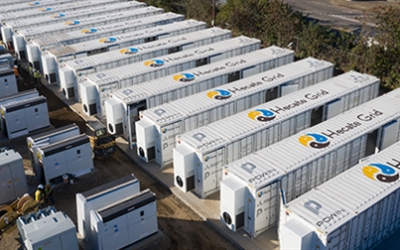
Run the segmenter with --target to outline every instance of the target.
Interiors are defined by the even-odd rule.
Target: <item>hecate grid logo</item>
[[[195,76],[193,74],[187,73],[180,73],[182,74],[177,74],[173,76],[173,79],[176,81],[185,82],[189,82],[195,79]]]
[[[309,147],[317,149],[321,149],[327,147],[330,143],[330,142],[326,136],[320,134],[314,133],[307,133],[299,138],[299,142],[303,145],[307,147]]]
[[[227,90],[221,89],[215,89],[215,90],[207,92],[207,95],[210,99],[223,100],[227,99],[231,97],[231,92]]]
[[[54,18],[64,18],[66,15],[63,13],[59,13],[61,14],[55,14],[50,17]]]
[[[248,117],[253,120],[256,120],[261,122],[265,122],[273,120],[276,116],[275,113],[269,110],[265,109],[257,109],[252,111],[251,110],[248,114]]]
[[[80,23],[80,21],[76,20],[72,21],[69,21],[64,24],[70,26],[79,25]]]
[[[117,41],[117,38],[113,37],[109,37],[107,38],[103,38],[99,40],[101,44],[102,43],[113,43]]]
[[[39,5],[42,4],[38,1],[33,1],[35,2],[30,2],[27,4],[31,6],[35,5]]]
[[[81,30],[81,33],[86,34],[90,34],[98,32],[97,31],[97,29],[93,28],[89,29],[85,29]]]
[[[145,61],[144,64],[144,65],[150,67],[159,67],[164,65],[164,61],[163,60],[156,59],[154,60]]]
[[[121,55],[122,54],[129,55],[138,53],[139,51],[137,48],[133,47],[129,48],[125,48],[120,50]]]
[[[51,11],[53,9],[51,7],[47,7],[45,8],[39,8],[39,10],[37,11],[43,12],[47,11]]]
[[[373,180],[377,180],[381,182],[384,182],[388,183],[396,181],[399,179],[399,175],[396,170],[392,167],[384,164],[376,163],[372,163],[367,166],[363,167],[362,171],[364,175]]]

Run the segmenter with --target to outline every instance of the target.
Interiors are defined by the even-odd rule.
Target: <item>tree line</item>
[[[364,12],[364,17],[359,20],[363,24],[360,34],[352,34],[345,31],[335,30],[329,27],[320,25],[317,20],[310,19],[306,15],[292,9],[290,5],[280,0],[228,0],[227,3],[214,9],[213,0],[140,0],[150,5],[156,6],[166,10],[185,15],[186,17],[207,22],[211,26],[213,19],[215,26],[230,29],[236,35],[243,35],[260,39],[264,47],[275,45],[282,47],[288,47],[295,51],[296,58],[301,59],[311,56],[319,59],[323,59],[334,63],[337,69],[345,72],[351,70],[372,74],[380,79],[383,86],[393,89],[400,86],[400,5],[373,8]],[[375,23],[374,34],[370,34],[372,30],[366,23]]]

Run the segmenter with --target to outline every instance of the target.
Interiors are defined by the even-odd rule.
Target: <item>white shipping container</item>
[[[226,30],[214,27],[209,29],[196,31],[191,33],[167,38],[130,47],[126,47],[119,50],[114,50],[100,54],[68,61],[64,62],[61,70],[63,71],[60,75],[60,83],[63,94],[68,98],[77,96],[76,100],[80,101],[79,94],[78,84],[84,81],[86,75],[90,73],[96,73],[133,63],[150,59],[156,57],[174,53],[224,40],[231,38],[233,32]]]
[[[128,140],[130,146],[136,138],[135,127],[135,123],[138,119],[139,115],[139,111],[154,107],[169,102],[212,88],[284,65],[293,62],[294,56],[293,50],[284,49],[274,46],[241,55],[214,63],[150,81],[145,85],[137,85],[115,91],[106,102],[106,112],[108,127],[108,131],[112,134],[120,135],[122,132],[124,137]],[[117,111],[121,116],[117,117],[113,114],[116,119],[108,119],[110,113]],[[149,89],[148,85],[152,86]]]
[[[36,179],[42,179],[42,169],[39,162],[38,153],[38,149],[41,147],[64,140],[68,139],[72,137],[80,135],[79,127],[74,124],[64,126],[51,131],[32,136],[26,138],[28,147],[30,154],[30,158],[32,163],[32,167],[35,173]]]
[[[43,168],[44,180],[46,184],[53,184],[62,181],[62,175],[71,175],[75,177],[79,177],[90,172],[94,169],[92,157],[92,151],[89,139],[87,135],[84,134],[72,137],[65,140],[60,141],[38,148],[37,153],[40,165]]]
[[[98,210],[91,210],[90,217],[94,249],[121,249],[138,241],[158,232],[156,195],[147,189],[138,194],[129,196],[125,199]]]
[[[31,0],[3,0],[2,3],[3,6],[6,7],[10,7],[7,5],[15,5],[28,2],[31,2]]]
[[[333,64],[328,62],[312,58],[308,58],[303,60],[274,69],[227,84],[218,87],[213,90],[208,90],[155,107],[141,112],[139,121],[135,123],[136,129],[138,154],[143,160],[148,161],[155,160],[161,167],[172,162],[172,150],[176,144],[176,136],[187,132],[202,126],[229,116],[252,107],[314,84],[332,77],[333,73]],[[148,135],[146,136],[141,132],[146,130]]]
[[[164,56],[150,59],[145,61],[132,64],[105,71],[95,74],[87,75],[85,84],[81,84],[82,96],[82,104],[84,112],[88,115],[97,115],[102,121],[106,118],[104,102],[109,98],[109,94],[119,89],[146,82],[150,80],[158,78],[184,70],[197,67],[256,50],[260,49],[260,40],[241,36],[235,38],[203,46]],[[95,105],[95,113],[91,113],[89,107]],[[96,101],[93,102],[87,97],[95,95]]]
[[[18,1],[12,1],[14,2],[10,3],[5,2],[4,5],[2,0],[2,8],[0,9],[0,13],[2,13],[19,12],[23,10],[27,10],[31,9],[37,12],[39,11],[37,10],[46,7],[64,5],[72,2],[76,2],[79,0],[44,0],[40,1],[29,1],[25,2],[21,1],[17,2]]]
[[[344,113],[268,147],[224,167],[220,199],[221,208],[220,212],[221,220],[231,229],[230,218],[236,217],[227,208],[231,207],[231,192],[226,198],[224,193],[229,187],[224,185],[227,178],[236,178],[237,182],[234,189],[245,188],[245,196],[236,197],[244,207],[244,230],[249,233],[251,237],[255,237],[277,223],[279,208],[279,188],[284,189],[285,199],[289,202],[357,164],[360,159],[384,149],[400,140],[399,124],[400,120],[400,88],[352,109]]]
[[[72,52],[70,48],[64,46],[76,43],[91,41],[91,44],[104,44],[102,45],[116,42],[117,40],[114,36],[123,34],[134,31],[167,24],[184,20],[184,16],[170,12],[158,15],[142,18],[139,20],[132,20],[89,28],[85,28],[81,30],[69,32],[61,34],[46,36],[35,39],[30,42],[35,45],[32,49],[35,49],[40,53],[49,49],[59,47],[59,53],[66,54]],[[89,48],[94,45],[86,44]],[[33,65],[34,65],[34,61],[28,61]],[[105,47],[113,47],[109,45]],[[88,51],[87,47],[85,51]]]
[[[183,134],[176,137],[178,147],[173,148],[174,174],[175,185],[185,192],[190,191],[182,186],[194,186],[194,191],[199,197],[203,198],[218,191],[222,177],[222,168],[226,165],[293,135],[305,129],[316,125],[350,109],[373,99],[379,95],[379,79],[373,76],[351,71],[346,73],[268,102]],[[193,162],[182,162],[189,157],[193,158]],[[193,184],[184,184],[188,178],[192,180]],[[194,177],[186,175],[184,173],[193,173]]]
[[[48,113],[47,100],[44,96],[39,96],[21,100],[17,102],[8,103],[0,106],[0,113],[2,117],[2,133],[10,139],[29,134],[29,133],[51,126]]]
[[[78,232],[84,241],[89,243],[93,247],[94,242],[91,239],[91,222],[90,211],[99,209],[124,199],[132,195],[140,193],[140,183],[138,179],[132,174],[131,174],[124,177],[108,183],[102,185],[90,190],[80,193],[76,194],[77,223]]]
[[[359,164],[287,204],[287,207],[282,205],[279,224],[280,249],[318,249],[372,249],[398,230],[400,225],[400,212],[398,208],[400,204],[400,184],[399,180],[400,164],[400,143],[396,143],[383,151],[371,157],[366,161]]]

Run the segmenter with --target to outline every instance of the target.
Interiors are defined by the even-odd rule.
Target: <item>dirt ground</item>
[[[65,212],[76,224],[76,210],[75,193],[82,192],[112,181],[132,173],[139,179],[141,190],[148,188],[157,195],[158,224],[159,228],[164,236],[144,249],[235,249],[237,248],[199,217],[196,213],[183,203],[179,199],[153,179],[137,166],[132,163],[122,152],[118,151],[112,158],[101,160],[94,160],[95,170],[91,173],[80,178],[72,185],[66,184],[55,189],[54,196],[56,209]],[[83,133],[85,128],[85,122],[76,114],[72,111],[50,91],[44,87],[39,87],[40,94],[47,97],[49,111],[51,123],[54,127],[58,127],[73,123],[77,123]],[[26,138],[20,138],[0,143],[0,146],[6,146],[19,152],[24,159],[24,164],[26,168],[30,168],[29,152],[26,143]],[[0,249],[14,250],[18,249],[22,249],[17,230],[10,234],[5,234],[0,241]],[[25,72],[22,72],[26,83],[19,83],[19,91],[32,88],[31,80]],[[32,189],[37,186],[38,182],[34,176],[28,176],[28,182]]]

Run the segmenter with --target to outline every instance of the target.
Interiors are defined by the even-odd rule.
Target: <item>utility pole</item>
[[[212,17],[213,18],[212,21],[211,25],[214,26],[215,20],[215,10],[216,0],[213,0],[213,4]]]

